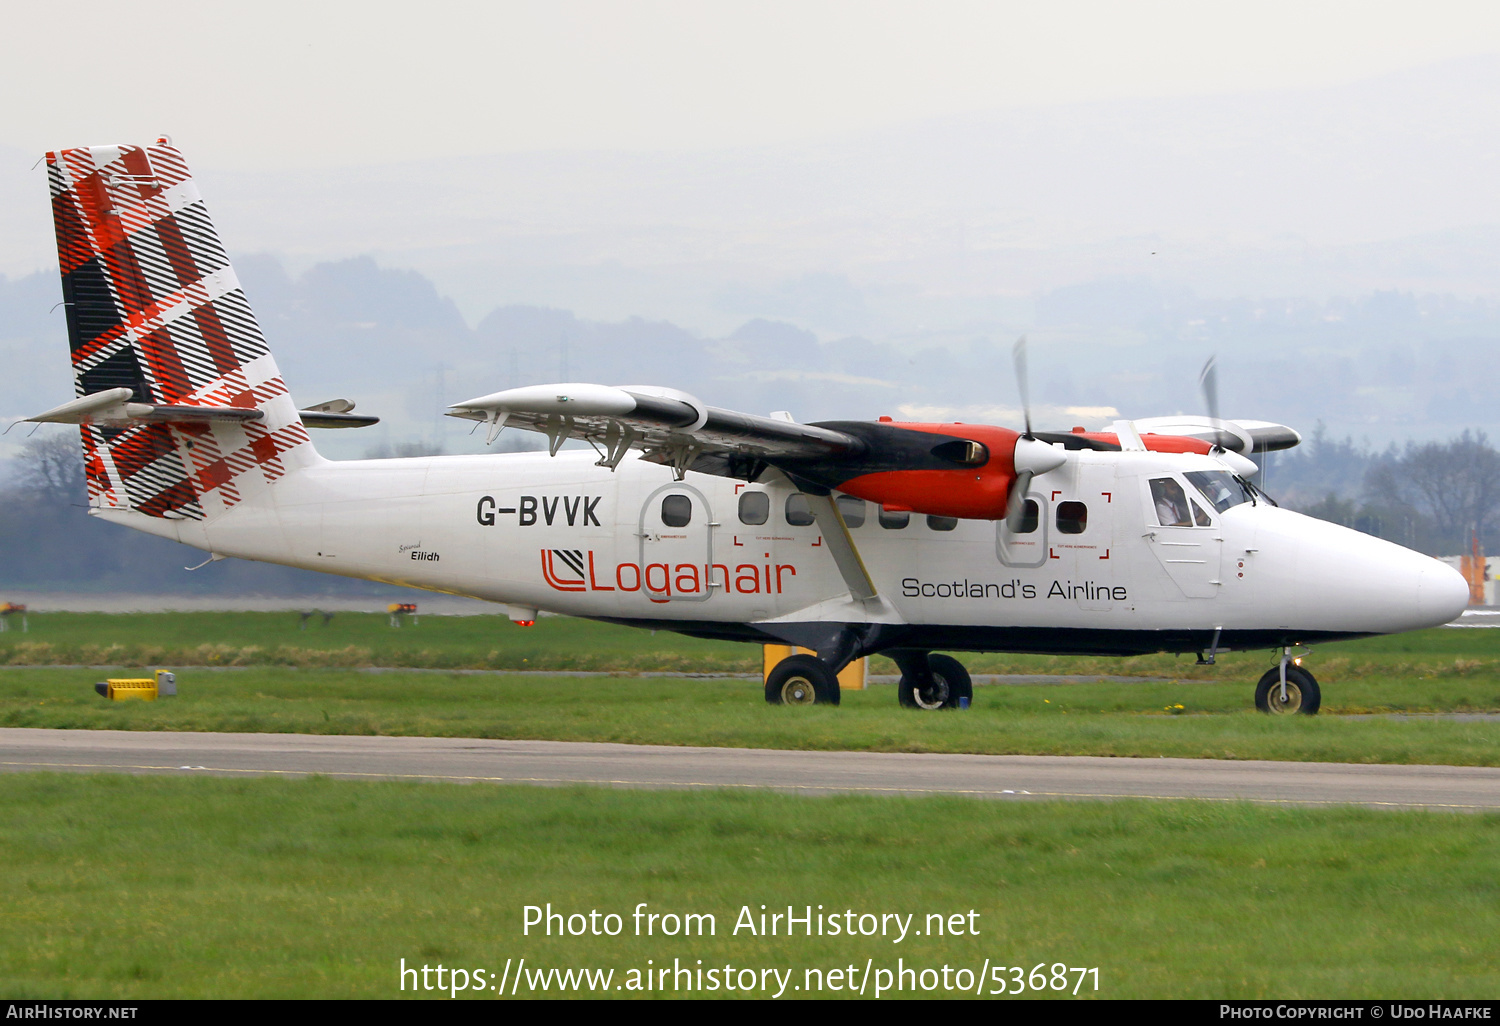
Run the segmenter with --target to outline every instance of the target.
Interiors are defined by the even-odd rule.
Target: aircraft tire
[[[1274,667],[1262,676],[1256,687],[1255,698],[1256,708],[1265,713],[1277,715],[1299,714],[1304,715],[1315,715],[1320,708],[1321,696],[1319,685],[1311,673],[1299,666],[1288,665],[1286,673],[1287,683],[1287,701],[1283,704],[1280,700],[1280,667]]]
[[[972,699],[972,680],[967,671],[959,661],[950,656],[942,655],[928,655],[928,664],[932,677],[932,686],[926,689],[920,688],[912,677],[903,674],[898,686],[898,697],[902,707],[915,709],[930,710],[959,707],[961,698]]]
[[[765,688],[766,702],[775,705],[800,705],[815,704],[836,705],[840,704],[840,687],[836,676],[818,657],[802,654],[790,656],[778,663],[767,678]]]
[[[973,697],[971,676],[961,662],[950,656],[936,654],[929,656],[929,665],[934,675],[942,677],[948,685],[949,697],[943,708],[958,708],[962,699],[968,699],[971,703]]]

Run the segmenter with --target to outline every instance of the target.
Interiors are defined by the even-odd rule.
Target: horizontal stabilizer
[[[84,396],[27,419],[27,422],[126,426],[141,423],[234,422],[255,421],[264,418],[263,411],[251,408],[173,404],[156,404],[131,401],[132,389],[119,387]]]
[[[317,413],[302,411],[301,416],[303,425],[308,428],[355,428],[375,425],[381,421],[379,417],[368,415],[325,413]]]
[[[341,398],[326,401],[298,410],[304,426],[310,428],[355,428],[369,426],[379,423],[379,417],[364,415],[357,415],[352,412],[356,405],[353,401]]]

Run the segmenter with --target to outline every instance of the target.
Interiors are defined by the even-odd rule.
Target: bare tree
[[[80,441],[76,430],[69,429],[61,433],[55,433],[26,441],[16,459],[16,481],[22,497],[39,505],[52,507],[83,503],[87,494]]]
[[[1408,444],[1400,457],[1373,467],[1366,479],[1367,495],[1391,506],[1407,505],[1430,517],[1442,544],[1463,547],[1472,530],[1483,538],[1495,523],[1500,507],[1500,454],[1489,444],[1485,433],[1465,431],[1457,438],[1445,443]]]

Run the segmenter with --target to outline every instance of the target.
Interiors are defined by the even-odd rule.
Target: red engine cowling
[[[869,470],[840,480],[838,474],[824,479],[840,491],[881,505],[885,509],[964,519],[999,520],[1005,516],[1010,493],[1018,477],[1044,473],[1065,463],[1068,449],[1081,448],[1113,450],[1121,446],[1114,432],[1086,432],[1079,428],[1067,435],[1043,433],[1038,438],[1025,438],[1013,429],[984,425],[891,423],[902,437],[912,433],[941,436],[923,456],[930,457],[926,466],[893,470]],[[1149,451],[1176,453],[1209,453],[1211,445],[1194,437],[1146,434],[1141,441]]]
[[[917,469],[868,473],[845,480],[837,486],[840,491],[881,505],[886,509],[965,519],[1003,519],[1012,483],[1016,480],[1013,456],[1019,433],[1009,428],[975,425],[902,423],[902,429],[952,437],[961,436],[960,441],[941,443],[955,448],[950,457],[956,464],[950,469]],[[966,441],[968,449],[959,449]]]

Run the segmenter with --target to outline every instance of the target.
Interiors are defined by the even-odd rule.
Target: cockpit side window
[[[1189,501],[1181,485],[1173,477],[1151,479],[1149,483],[1159,525],[1166,527],[1188,527],[1193,526],[1189,511]]]
[[[1189,500],[1196,525],[1200,527],[1206,527],[1211,526],[1211,519],[1207,513],[1203,510],[1195,500]]]
[[[1187,473],[1184,475],[1220,513],[1236,505],[1254,501],[1253,493],[1249,487],[1228,471],[1200,471]]]

